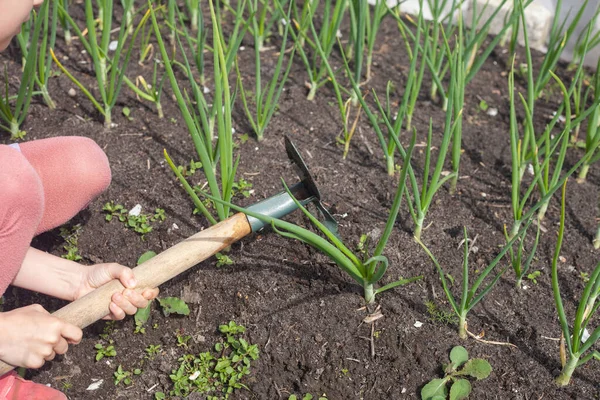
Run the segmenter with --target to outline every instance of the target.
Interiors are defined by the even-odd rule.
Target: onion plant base
[[[567,386],[570,382],[573,373],[579,361],[579,357],[571,357],[564,366],[559,376],[554,380],[558,386]]]

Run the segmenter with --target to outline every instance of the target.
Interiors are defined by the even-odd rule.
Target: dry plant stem
[[[496,345],[514,347],[516,348],[517,346],[509,342],[505,342],[491,341],[482,339],[483,335],[476,335],[473,333],[467,330],[467,335],[479,342],[486,344],[492,345]]]

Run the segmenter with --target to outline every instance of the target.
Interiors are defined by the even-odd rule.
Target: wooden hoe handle
[[[140,293],[146,289],[156,287],[173,278],[251,233],[251,228],[246,217],[243,213],[239,213],[186,239],[138,266],[133,269],[137,284],[135,290]],[[79,327],[84,328],[106,316],[109,312],[109,306],[113,293],[124,291],[124,286],[117,280],[112,280],[77,300],[56,311],[52,315]],[[0,362],[0,375],[7,373],[16,367]]]

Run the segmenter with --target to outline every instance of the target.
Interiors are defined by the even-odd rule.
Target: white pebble
[[[496,108],[490,108],[487,110],[487,114],[490,116],[494,117],[498,115],[498,109]]]
[[[142,208],[143,207],[139,204],[138,204],[132,208],[129,212],[128,214],[131,216],[139,216],[141,212]]]
[[[417,321],[414,323],[414,327],[418,328],[422,327],[423,323],[419,321]]]
[[[75,89],[74,88],[70,88],[68,91],[68,95],[71,97],[75,97],[76,95],[77,94]]]
[[[93,391],[99,389],[103,382],[103,379],[98,380],[94,379],[91,379],[96,382],[94,382],[89,385],[86,390],[89,391]]]
[[[115,51],[118,47],[118,41],[111,41],[108,47],[109,51]]]

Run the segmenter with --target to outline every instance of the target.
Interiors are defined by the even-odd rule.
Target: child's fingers
[[[137,283],[135,279],[133,271],[129,268],[118,264],[110,264],[109,269],[111,275],[113,279],[119,279],[122,284],[127,288],[134,288]]]
[[[135,307],[138,308],[145,308],[148,304],[148,300],[142,295],[133,290],[127,289],[123,292],[124,297]]]
[[[148,289],[144,290],[142,294],[144,298],[148,300],[152,300],[156,298],[158,296],[159,292],[159,288],[154,288],[152,289]]]
[[[130,302],[123,294],[119,293],[115,293],[112,297],[112,302],[116,304],[125,314],[132,315],[137,311],[137,307]]]
[[[111,313],[109,317],[107,319],[117,320],[121,320],[125,318],[126,314],[125,313],[116,303],[112,302],[111,302],[109,306],[110,313]]]

